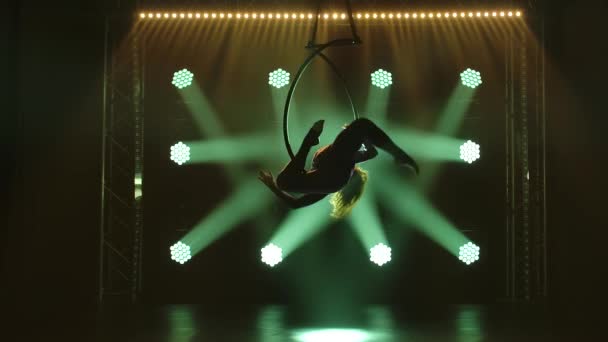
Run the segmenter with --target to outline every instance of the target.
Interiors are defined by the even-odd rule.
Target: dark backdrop
[[[3,184],[6,214],[2,226],[2,300],[18,304],[16,314],[34,314],[41,316],[68,308],[95,308],[99,204],[99,173],[102,73],[103,2],[58,2],[18,1],[7,4],[8,10],[2,12],[7,35],[2,55],[2,88],[6,104],[2,110]],[[607,120],[604,108],[606,71],[605,57],[606,47],[604,16],[608,8],[604,1],[560,3],[549,2],[546,23],[549,61],[557,71],[548,75],[548,227],[550,242],[550,274],[549,289],[551,302],[571,308],[584,304],[598,304],[603,297],[605,275],[605,194],[607,183],[604,173],[606,164],[603,138]],[[574,316],[583,313],[571,310]]]

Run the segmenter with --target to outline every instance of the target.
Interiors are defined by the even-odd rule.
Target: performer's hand
[[[260,170],[258,175],[258,179],[262,181],[264,184],[269,185],[274,185],[274,178],[271,172],[266,170]]]
[[[261,170],[258,175],[258,179],[264,183],[266,185],[271,188],[276,187],[273,176],[271,172],[266,170]]]

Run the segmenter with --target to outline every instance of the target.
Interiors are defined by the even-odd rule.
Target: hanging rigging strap
[[[286,149],[291,159],[295,157],[289,141],[288,119],[291,100],[297,84],[303,73],[314,59],[315,57],[320,56],[330,67],[342,82],[351,106],[354,119],[359,118],[353,100],[345,79],[337,67],[323,52],[327,48],[333,46],[348,46],[359,45],[362,43],[356,32],[356,28],[354,24],[350,0],[345,0],[347,9],[352,36],[352,38],[336,39],[323,44],[316,44],[315,42],[318,23],[320,16],[321,0],[317,1],[317,13],[313,27],[310,41],[308,42],[307,49],[313,49],[310,55],[303,62],[290,85],[285,104],[283,116],[283,132]]]

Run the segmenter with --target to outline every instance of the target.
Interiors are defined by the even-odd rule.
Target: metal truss
[[[547,297],[547,238],[546,215],[546,143],[545,80],[545,61],[542,32],[542,16],[537,16],[529,24],[540,33],[540,43],[531,42],[531,37],[523,32],[511,32],[507,50],[506,77],[507,81],[505,92],[507,101],[505,114],[506,144],[506,237],[506,296],[514,300],[533,300]]]
[[[143,219],[143,142],[144,132],[143,109],[143,63],[140,42],[137,35],[126,36],[130,25],[127,15],[126,20],[110,16],[106,21],[104,73],[104,90],[102,147],[100,244],[99,249],[99,300],[104,303],[112,297],[135,302],[141,290],[141,270]]]

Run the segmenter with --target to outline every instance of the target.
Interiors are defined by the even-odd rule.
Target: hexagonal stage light
[[[374,263],[380,266],[382,266],[383,265],[391,260],[391,248],[381,243],[379,243],[370,249],[370,260]]]
[[[389,72],[382,69],[378,69],[378,70],[372,73],[371,76],[371,80],[373,85],[382,89],[386,88],[392,84],[392,74]]]
[[[470,140],[469,140],[460,146],[460,158],[470,164],[476,160],[480,158],[480,145],[475,143]]]
[[[281,262],[282,260],[282,249],[274,244],[270,243],[265,247],[261,249],[261,256],[262,262],[263,262],[272,267]]]
[[[170,247],[171,257],[171,259],[181,264],[183,264],[189,260],[191,259],[191,254],[190,247],[182,242],[180,241],[179,241]]]
[[[289,84],[290,77],[290,73],[280,68],[270,73],[269,74],[269,79],[268,83],[276,88],[281,88],[286,85]]]
[[[482,82],[480,72],[474,70],[469,68],[468,68],[460,74],[461,80],[463,85],[474,89],[483,83]]]
[[[479,260],[479,256],[480,248],[476,245],[471,242],[468,242],[459,248],[459,259],[468,265],[478,260]]]
[[[172,84],[178,88],[178,89],[182,89],[191,85],[193,80],[193,73],[186,69],[182,69],[182,70],[175,72],[173,77]]]
[[[179,142],[170,147],[170,159],[179,165],[181,165],[190,160],[190,147],[188,146],[182,142]]]

